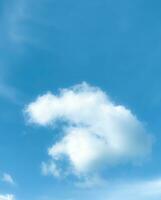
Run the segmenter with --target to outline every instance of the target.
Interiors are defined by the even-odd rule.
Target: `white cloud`
[[[8,194],[6,195],[0,195],[0,200],[15,200],[14,195]]]
[[[4,173],[2,179],[4,182],[14,185],[15,183],[11,175],[7,173]]]
[[[56,142],[53,146],[49,148],[48,152],[53,162],[57,163],[58,161],[63,162],[64,158],[68,160],[69,166],[72,170],[73,173],[80,174],[85,174],[92,172],[108,165],[135,160],[137,160],[147,155],[151,149],[151,138],[144,128],[143,125],[131,111],[122,105],[117,105],[100,89],[89,85],[85,83],[70,88],[61,90],[59,95],[55,95],[49,92],[47,94],[40,96],[33,102],[28,105],[25,109],[29,122],[45,126],[52,126],[56,125],[58,121],[62,121],[62,129],[64,136],[61,140]]]

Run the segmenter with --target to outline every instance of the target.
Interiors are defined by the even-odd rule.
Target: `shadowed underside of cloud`
[[[43,126],[54,126],[61,121],[62,131],[64,134],[63,138],[48,149],[48,153],[51,158],[50,163],[43,163],[43,170],[45,174],[49,173],[55,176],[61,175],[63,170],[59,168],[60,163],[67,160],[68,166],[65,170],[78,175],[99,171],[98,170],[112,164],[117,164],[128,161],[139,160],[148,154],[151,150],[151,138],[144,128],[143,125],[131,111],[124,106],[113,103],[106,93],[99,88],[93,87],[85,83],[70,88],[60,90],[60,94],[56,95],[49,92],[48,93],[38,97],[35,101],[29,104],[25,109],[28,121]]]

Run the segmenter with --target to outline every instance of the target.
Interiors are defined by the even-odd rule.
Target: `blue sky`
[[[122,0],[84,0],[80,1],[70,0],[34,0],[0,0],[0,7],[0,132],[0,200],[78,200],[82,199],[105,200],[121,200],[125,199],[134,200],[159,200],[161,196],[161,138],[160,134],[161,128],[161,94],[160,90],[161,80],[161,1],[139,0],[132,1]],[[87,103],[90,98],[92,103]]]

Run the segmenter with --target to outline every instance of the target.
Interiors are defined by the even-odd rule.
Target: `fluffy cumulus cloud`
[[[0,200],[15,200],[14,196],[9,194],[5,195],[0,195]]]
[[[61,125],[63,136],[60,140],[56,142],[48,149],[48,153],[51,158],[50,164],[43,164],[43,169],[44,173],[48,172],[56,176],[60,175],[61,169],[58,169],[62,162],[68,163],[67,171],[71,171],[76,174],[88,174],[88,173],[110,165],[139,159],[147,155],[151,149],[151,138],[144,128],[143,125],[131,111],[124,106],[115,104],[109,97],[108,95],[99,88],[90,86],[86,82],[67,89],[61,89],[59,94],[56,95],[49,92],[39,97],[33,102],[26,106],[25,111],[28,121],[43,126],[56,126],[57,124]]]

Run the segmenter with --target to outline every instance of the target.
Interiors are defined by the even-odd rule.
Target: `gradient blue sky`
[[[77,200],[81,199],[88,200],[123,200],[125,196],[124,185],[135,185],[138,191],[137,185],[146,183],[147,180],[154,182],[161,179],[161,96],[161,1],[157,0],[152,1],[148,0],[83,0],[79,1],[73,0],[6,0],[0,0],[0,7],[0,129],[0,195],[14,194],[16,200]],[[83,81],[98,87],[107,93],[116,103],[124,105],[132,111],[144,125],[146,129],[153,137],[154,142],[151,155],[140,165],[127,164],[108,167],[103,176],[107,182],[107,186],[87,189],[77,188],[74,184],[76,177],[71,176],[62,180],[49,176],[43,176],[41,170],[41,162],[48,159],[47,148],[57,141],[57,130],[52,128],[46,128],[28,124],[23,114],[23,109],[38,96],[50,91],[56,93],[59,88],[67,88]],[[4,173],[10,174],[14,181],[14,185],[3,179]],[[150,197],[150,200],[160,200],[161,193]],[[118,197],[109,196],[113,191],[118,192]],[[10,200],[3,197],[2,200]]]

